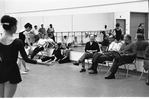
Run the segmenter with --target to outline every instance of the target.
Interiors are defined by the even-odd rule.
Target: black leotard
[[[20,82],[21,82],[21,78],[18,65],[17,64],[18,52],[22,53],[21,54],[21,55],[26,62],[35,64],[38,62],[34,60],[32,60],[28,58],[24,48],[23,42],[19,39],[15,39],[11,44],[7,45],[5,45],[0,42],[0,83],[4,83],[8,81],[12,84],[16,84]]]

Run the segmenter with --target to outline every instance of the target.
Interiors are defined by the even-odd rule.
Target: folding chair
[[[89,59],[86,59],[88,64],[88,68],[90,68],[90,63],[92,63],[92,58],[87,58]]]
[[[98,64],[102,66],[99,67],[98,65],[99,73],[104,65],[105,62],[106,64],[109,68],[107,74],[107,76],[110,72],[111,67],[113,63],[113,61],[104,61],[101,65],[101,63]]]
[[[141,80],[144,73],[145,73],[145,69],[143,69],[141,74],[139,80]]]
[[[126,78],[128,78],[129,74],[129,67],[130,65],[134,65],[136,74],[139,75],[137,73],[136,60],[136,58],[132,63],[128,63],[124,64],[125,71],[126,70],[127,70],[126,74]],[[126,67],[127,65],[127,69]]]

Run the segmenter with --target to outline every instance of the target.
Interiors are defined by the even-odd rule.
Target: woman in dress
[[[26,62],[34,64],[40,64],[49,65],[48,63],[44,63],[34,60],[29,59],[27,56],[26,51],[25,53],[23,42],[19,39],[15,39],[13,36],[17,29],[17,20],[13,17],[6,15],[4,15],[1,19],[1,23],[4,30],[5,31],[3,36],[0,39],[0,97],[13,97],[15,93],[17,88],[17,84],[21,82],[22,81],[21,78],[18,65],[17,64],[18,52],[22,53],[21,54],[21,55]]]
[[[140,23],[138,27],[137,34],[138,36],[138,34],[142,34],[143,35],[143,39],[145,39],[144,28],[144,23]]]
[[[116,23],[116,27],[113,31],[115,36],[115,38],[117,41],[121,40],[121,39],[123,35],[121,27],[120,29],[120,24],[118,23]]]

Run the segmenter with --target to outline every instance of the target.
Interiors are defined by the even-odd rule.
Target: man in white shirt
[[[35,42],[39,40],[39,34],[37,25],[35,25],[33,30]]]
[[[88,73],[90,74],[97,74],[97,69],[98,63],[103,63],[105,61],[112,61],[115,57],[119,56],[119,53],[118,53],[122,45],[123,44],[119,41],[116,40],[112,42],[111,43],[109,46],[108,51],[102,53],[98,53],[94,54],[92,61],[92,65],[90,69],[89,67],[89,70],[94,70],[91,72]]]

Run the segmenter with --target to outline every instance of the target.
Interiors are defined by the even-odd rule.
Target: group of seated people
[[[142,56],[144,60],[145,58],[144,64],[145,64],[149,63],[149,62],[145,60],[149,60],[148,55],[149,57],[147,48],[149,49],[148,44],[149,46],[148,42],[144,41],[143,36],[140,34],[137,35],[137,42],[132,42],[132,40],[131,36],[127,34],[124,36],[124,40],[119,38],[118,40],[113,34],[112,36],[112,34],[105,38],[107,41],[105,45],[105,41],[102,42],[97,42],[94,35],[90,35],[90,41],[86,43],[85,48],[85,53],[79,59],[77,62],[73,63],[75,65],[79,65],[81,62],[82,66],[80,72],[84,72],[86,71],[85,66],[85,59],[89,59],[92,58],[92,63],[90,68],[87,69],[90,70],[89,74],[96,74],[98,73],[97,66],[98,68],[98,63],[103,63],[106,61],[111,61],[113,62],[112,66],[110,70],[110,74],[104,79],[115,79],[115,75],[118,69],[118,67],[124,64],[128,63],[132,63],[136,58],[140,58],[140,56],[138,54],[139,52],[141,56],[143,54],[140,52],[144,51],[144,55]],[[38,53],[47,49],[52,49],[54,48],[52,55],[41,55],[43,56],[39,59],[43,62],[50,62],[52,63],[56,61],[61,64],[61,63],[65,63],[70,62],[70,52],[72,49],[70,48],[74,42],[72,43],[64,43],[66,42],[58,43],[54,42],[52,38],[49,38],[51,37],[47,35],[38,39],[33,45],[31,49],[30,58],[33,59]],[[102,47],[105,46],[106,46],[106,49],[103,50],[103,49],[99,47],[100,43]],[[147,70],[149,69],[148,65],[144,65],[145,70]],[[149,85],[149,72],[148,74],[148,79],[146,83],[147,84]],[[75,36],[75,40],[77,41],[77,39]]]
[[[112,61],[113,63],[111,68],[110,69],[110,74],[104,79],[115,79],[115,75],[117,71],[119,66],[129,63],[133,63],[133,62],[137,57],[137,52],[139,51],[143,51],[145,52],[144,59],[149,59],[149,50],[146,49],[149,49],[148,42],[143,40],[143,36],[140,34],[137,35],[138,41],[134,42],[132,42],[132,39],[130,35],[128,34],[127,33],[124,37],[124,41],[115,39],[116,38],[112,35],[108,36],[109,44],[106,49],[107,50],[102,51],[100,50],[99,45],[99,44],[95,39],[94,35],[91,35],[90,37],[90,41],[86,43],[85,49],[85,53],[79,58],[77,62],[73,63],[75,65],[79,65],[81,62],[82,66],[82,70],[81,68],[80,72],[84,72],[86,71],[85,66],[85,59],[93,58],[92,59],[92,63],[90,68],[88,68],[89,72],[89,74],[96,74],[98,73],[97,69],[98,65],[98,63],[104,63],[106,61]],[[146,64],[148,63],[148,65],[144,65],[145,70],[148,70],[149,68],[149,60],[148,60],[143,63]],[[148,74],[148,78],[146,84],[149,85],[149,72]]]
[[[32,47],[33,48],[31,54],[30,53],[30,58],[32,59],[40,52],[46,50],[54,49],[52,55],[46,54],[47,55],[39,55],[42,62],[46,62],[45,61],[49,62],[53,62],[58,61],[59,63],[63,63],[70,62],[70,50],[73,50],[69,47],[71,46],[70,44],[66,45],[62,43],[57,43],[52,40],[49,36],[42,36],[42,38],[41,38],[34,43]],[[47,53],[47,51],[45,52]]]

